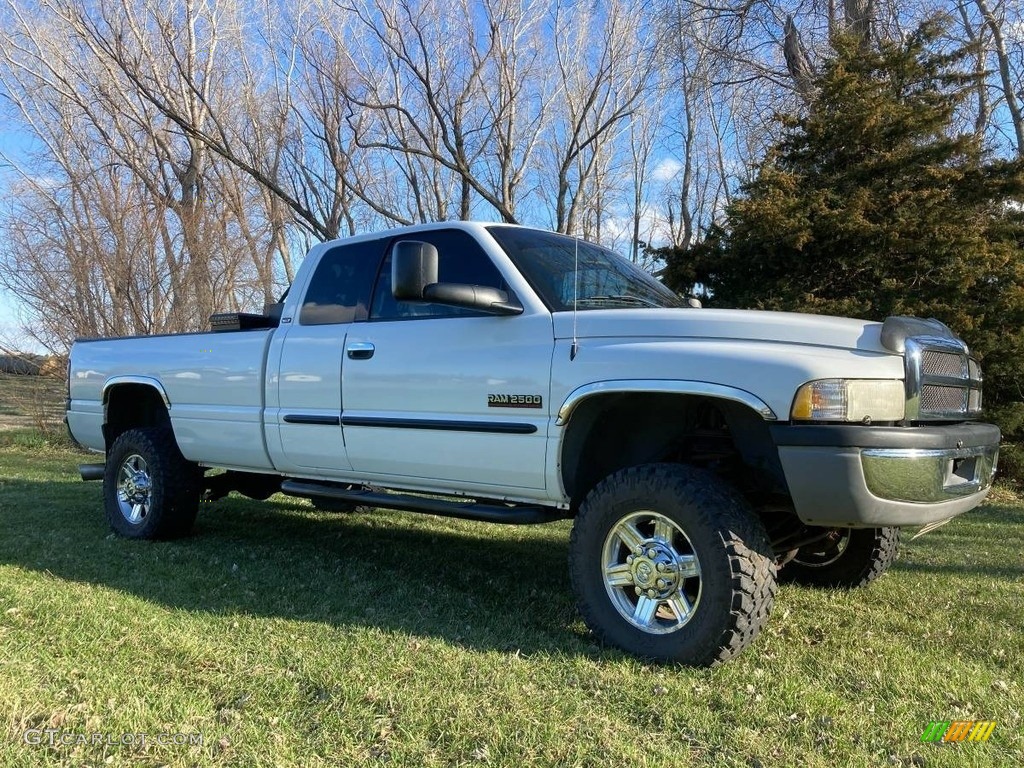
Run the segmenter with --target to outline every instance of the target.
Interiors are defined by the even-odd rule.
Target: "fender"
[[[167,394],[161,382],[157,379],[152,377],[136,375],[122,375],[118,376],[114,376],[106,380],[101,391],[101,400],[104,410],[104,418],[106,421],[106,410],[109,398],[110,390],[117,385],[128,384],[137,384],[151,387],[157,391],[161,398],[165,406],[169,411],[171,407],[171,403]]]
[[[745,390],[729,386],[706,382],[686,380],[648,380],[630,379],[597,382],[581,386],[569,394],[559,409],[556,421],[556,426],[563,426],[567,424],[573,412],[579,404],[589,397],[600,394],[633,392],[696,395],[718,398],[742,403],[761,415],[767,421],[776,421],[777,416],[767,404],[755,395]]]

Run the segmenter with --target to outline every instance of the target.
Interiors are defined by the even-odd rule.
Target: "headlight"
[[[791,415],[792,420],[857,422],[870,421],[898,421],[903,419],[905,414],[905,395],[903,382],[899,380],[863,380],[825,379],[807,383],[798,390],[794,399]]]

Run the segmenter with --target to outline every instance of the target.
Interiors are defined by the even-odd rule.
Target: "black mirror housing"
[[[424,298],[429,301],[447,305],[479,310],[493,314],[505,315],[523,313],[523,307],[516,302],[511,301],[508,292],[493,287],[451,283],[438,283],[425,287]]]
[[[392,247],[392,292],[395,299],[402,301],[424,301],[424,288],[438,282],[438,253],[436,247],[428,243],[416,241],[399,241]]]
[[[421,241],[399,241],[392,247],[392,294],[396,300],[412,302],[427,302],[478,310],[497,315],[518,314],[523,313],[523,307],[510,298],[509,293],[494,287],[438,282],[438,252],[435,246]]]

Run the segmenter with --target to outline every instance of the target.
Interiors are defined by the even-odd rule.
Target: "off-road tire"
[[[882,528],[846,529],[840,532],[842,537],[847,539],[842,551],[838,542],[816,543],[800,549],[794,559],[784,565],[779,572],[780,580],[813,587],[850,589],[864,587],[882,575],[897,560],[901,530],[897,527]]]
[[[191,531],[197,513],[202,485],[202,470],[195,464],[187,461],[180,453],[172,431],[168,426],[127,430],[116,438],[107,454],[103,484],[104,505],[107,521],[114,532],[123,537],[137,539],[170,539],[185,536]],[[125,489],[130,471],[129,465],[143,467],[149,487],[148,493],[131,499],[146,497],[146,503],[133,504],[131,500],[118,497]],[[137,505],[134,521],[128,517]]]
[[[588,626],[604,642],[641,657],[711,667],[735,656],[755,639],[768,617],[776,590],[776,562],[763,525],[744,499],[710,471],[677,464],[652,464],[623,469],[600,482],[584,499],[574,524],[570,542],[570,574],[579,610]],[[643,513],[667,518],[675,527],[672,537],[697,559],[700,577],[693,577],[676,588],[670,583],[673,598],[694,588],[692,578],[698,579],[696,601],[686,619],[659,596],[657,612],[651,618],[654,629],[645,629],[633,623],[621,611],[633,599],[639,612],[639,598],[628,597],[649,574],[636,571],[632,588],[606,585],[606,566],[630,548],[612,531],[635,519],[640,521],[633,529],[654,531],[654,517],[647,529]],[[647,541],[666,541],[655,536]]]

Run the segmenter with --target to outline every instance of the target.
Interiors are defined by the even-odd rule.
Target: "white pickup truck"
[[[642,656],[705,666],[729,659],[752,641],[768,616],[779,576],[809,584],[855,587],[878,577],[895,558],[900,526],[931,528],[982,503],[995,471],[1000,431],[979,422],[982,374],[963,343],[938,321],[891,316],[883,323],[796,314],[703,309],[691,306],[634,265],[603,248],[550,232],[498,224],[442,222],[319,244],[310,251],[284,300],[263,315],[214,316],[215,332],[142,338],[80,340],[71,351],[67,424],[78,443],[105,454],[105,463],[81,466],[83,479],[102,479],[106,516],[115,532],[131,538],[168,538],[189,532],[200,500],[236,491],[261,499],[279,491],[325,504],[374,506],[508,523],[535,523],[572,517],[569,574],[583,618],[603,641]]]

